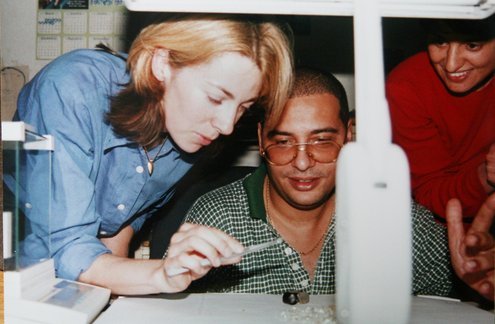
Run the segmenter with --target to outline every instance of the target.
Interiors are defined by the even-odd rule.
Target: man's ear
[[[157,49],[154,53],[152,59],[152,70],[153,74],[157,80],[162,81],[166,81],[170,77],[170,73],[171,69],[169,59],[169,51],[165,49]]]
[[[355,118],[349,118],[347,125],[347,131],[346,138],[346,142],[352,142],[353,140],[353,133],[355,125]]]

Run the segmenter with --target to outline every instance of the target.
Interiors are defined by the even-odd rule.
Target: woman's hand
[[[495,194],[491,194],[487,199],[478,212],[469,230],[465,233],[462,221],[462,210],[460,202],[456,199],[449,200],[446,210],[449,245],[453,267],[458,276],[467,284],[484,297],[493,301],[494,299],[494,289],[495,271],[494,273],[495,240],[489,231],[495,215]]]
[[[222,265],[233,264],[239,262],[241,257],[229,258],[236,253],[241,253],[244,249],[242,245],[236,240],[218,229],[208,227],[189,223],[184,223],[173,236],[164,262],[161,276],[167,285],[165,292],[178,292],[186,289],[192,281],[200,278],[206,274],[212,267],[218,267]],[[181,268],[187,269],[189,271],[176,275],[168,275]],[[209,260],[209,265],[205,265],[200,262],[204,259]]]

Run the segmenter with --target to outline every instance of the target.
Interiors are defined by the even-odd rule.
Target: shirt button
[[[125,209],[125,205],[123,204],[119,204],[117,207],[117,209],[121,211]]]
[[[29,209],[33,208],[32,207],[32,204],[30,203],[25,203],[25,207]]]
[[[141,174],[142,173],[144,172],[144,168],[141,166],[137,166],[135,170],[136,170],[136,172]]]
[[[304,281],[300,281],[302,282],[300,283],[302,287],[307,287],[309,285],[309,281],[307,280],[302,280]]]
[[[299,270],[300,267],[299,264],[295,263],[294,262],[291,266],[291,268],[295,271]]]
[[[291,255],[293,251],[292,250],[290,247],[287,247],[284,251],[286,255]]]
[[[107,235],[108,233],[106,231],[102,230],[98,233],[101,235]]]

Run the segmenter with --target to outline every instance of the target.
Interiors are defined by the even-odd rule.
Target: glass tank
[[[3,271],[20,270],[50,258],[50,244],[49,233],[41,230],[35,224],[50,224],[50,207],[51,193],[50,182],[53,148],[53,138],[47,135],[40,135],[28,125],[22,122],[2,122],[3,199]],[[29,187],[36,183],[46,189],[39,198],[29,191]]]

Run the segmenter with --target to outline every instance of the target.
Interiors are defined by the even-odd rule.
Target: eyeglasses
[[[261,150],[261,156],[265,158],[269,164],[281,166],[289,164],[295,159],[299,151],[305,151],[308,156],[313,160],[320,163],[331,163],[335,162],[342,147],[342,145],[330,140],[317,140],[305,143],[294,143],[288,142],[283,144],[279,143],[272,144]]]

